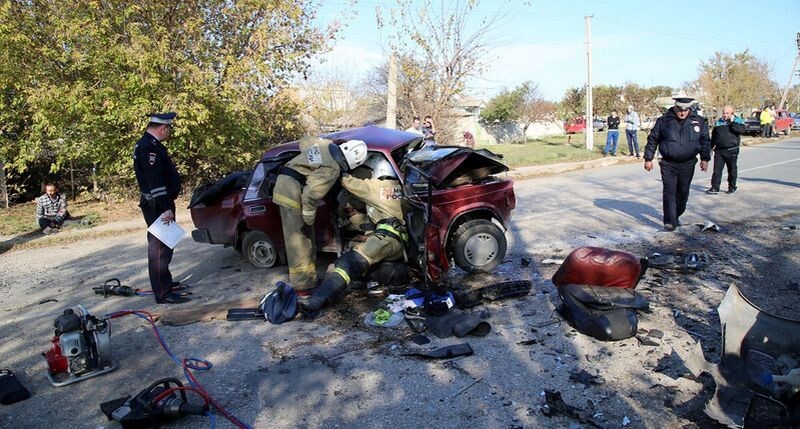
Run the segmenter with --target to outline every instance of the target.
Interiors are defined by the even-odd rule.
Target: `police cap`
[[[682,109],[687,109],[691,108],[692,104],[693,104],[694,98],[688,97],[674,97],[673,99],[675,102],[675,106],[676,106]]]
[[[164,124],[168,125],[173,123],[174,120],[178,113],[172,112],[167,112],[165,113],[150,113],[146,115],[151,123]]]

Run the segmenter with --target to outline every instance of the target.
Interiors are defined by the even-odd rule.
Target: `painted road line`
[[[784,164],[793,162],[798,161],[800,160],[800,158],[796,158],[794,159],[788,160],[775,163],[762,166],[754,167],[746,169],[740,170],[739,169],[739,173],[751,171],[761,169]]]

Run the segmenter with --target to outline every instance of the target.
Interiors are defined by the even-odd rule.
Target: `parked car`
[[[370,157],[384,157],[393,166],[403,184],[403,206],[409,233],[408,258],[410,266],[418,270],[428,280],[436,282],[449,270],[451,261],[467,272],[488,272],[503,260],[507,249],[506,232],[516,202],[512,180],[495,176],[508,169],[496,155],[489,151],[458,147],[434,146],[422,149],[422,138],[416,134],[372,126],[337,132],[322,136],[334,140],[360,139],[366,142]],[[277,168],[299,153],[297,141],[276,146],[265,153],[247,178],[246,185],[221,191],[220,183],[197,190],[190,205],[192,219],[196,228],[192,233],[194,241],[233,247],[255,266],[269,268],[285,261],[285,249],[278,206],[271,201],[271,189]],[[318,206],[315,227],[318,251],[341,253],[348,236],[336,226],[337,185]]]
[[[800,113],[795,113],[791,114],[793,121],[792,130],[800,130]]]
[[[652,129],[655,124],[655,123],[658,118],[656,117],[645,117],[647,118],[642,118],[640,121],[640,127],[639,129],[643,131],[648,131]]]
[[[577,117],[565,122],[564,124],[565,134],[572,134],[584,132],[586,127],[586,120],[582,117]],[[597,132],[605,130],[607,125],[605,119],[599,118],[594,118],[593,123],[593,130]]]
[[[789,135],[794,125],[794,118],[790,117],[788,112],[781,110],[776,111],[777,116],[774,123],[774,132],[777,133],[782,132],[786,135]],[[754,110],[749,117],[745,119],[745,134],[757,135],[761,132],[760,117],[762,110]]]

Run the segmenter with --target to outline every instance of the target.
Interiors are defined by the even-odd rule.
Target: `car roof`
[[[400,146],[415,140],[421,141],[422,137],[418,134],[393,129],[374,126],[363,127],[344,130],[323,135],[321,137],[333,140],[361,140],[365,142],[369,150],[391,153]],[[298,141],[291,142],[278,145],[270,149],[262,156],[262,160],[272,157],[286,151],[298,151]]]

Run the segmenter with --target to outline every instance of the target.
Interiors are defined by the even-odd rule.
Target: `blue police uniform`
[[[139,205],[148,226],[159,219],[164,212],[168,210],[175,212],[175,200],[180,191],[181,185],[181,179],[164,145],[152,134],[145,132],[136,144],[133,153],[133,163],[137,181],[141,194]],[[150,282],[157,303],[168,302],[173,298],[172,289],[174,285],[169,267],[174,251],[148,232],[147,236],[148,244],[148,269]],[[166,124],[171,124],[175,117],[175,113],[148,115],[151,122]]]

